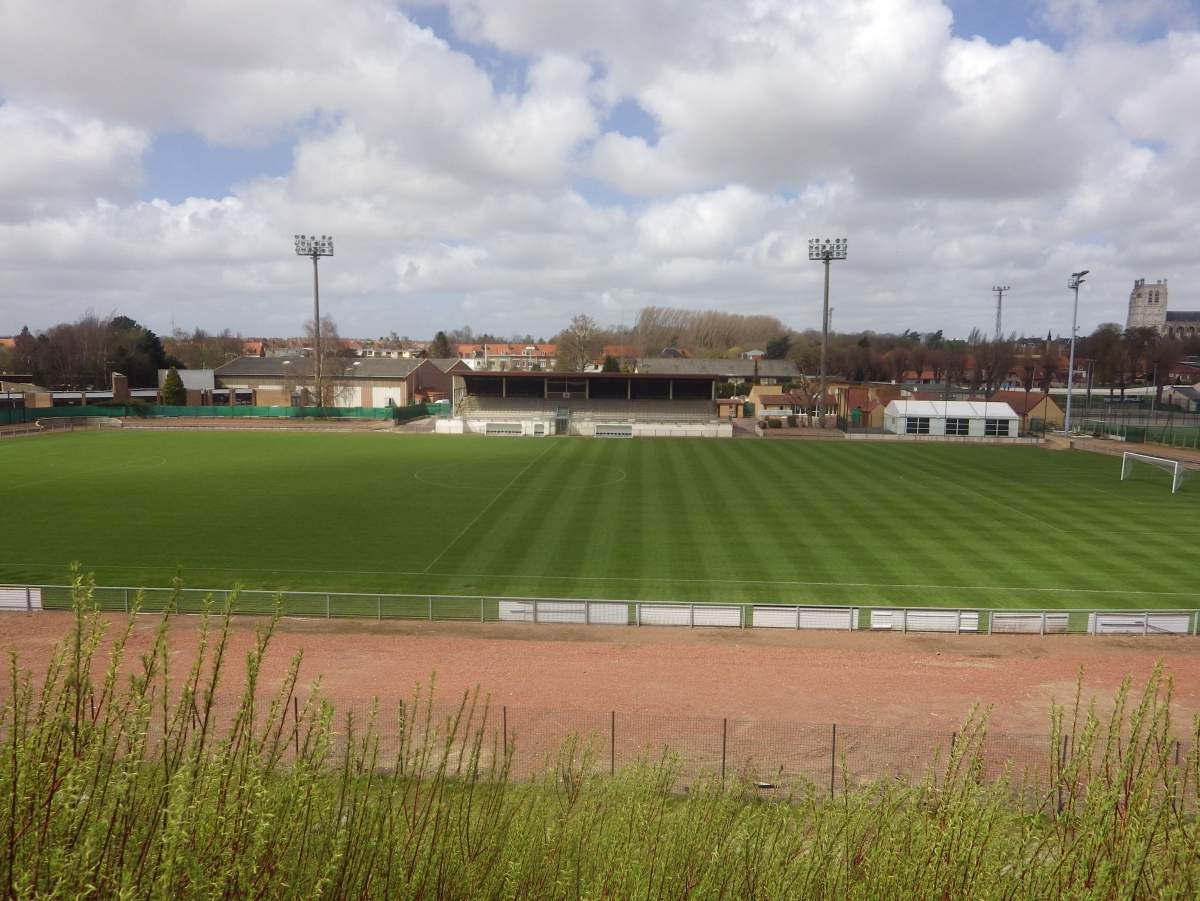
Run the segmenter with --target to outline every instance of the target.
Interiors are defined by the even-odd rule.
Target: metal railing
[[[661,626],[754,629],[819,630],[968,634],[1197,636],[1200,632],[1200,609],[1064,609],[920,607],[874,604],[834,606],[814,604],[654,602],[620,599],[254,590],[143,588],[129,586],[97,586],[93,597],[103,610],[158,612],[170,605],[179,613],[199,613],[208,603],[218,610],[228,601],[234,614],[263,615],[279,610],[284,616],[301,617],[579,625]],[[7,609],[68,609],[72,602],[72,587],[63,585],[0,586],[0,598],[13,598]]]

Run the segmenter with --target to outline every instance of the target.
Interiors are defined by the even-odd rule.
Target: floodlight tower
[[[334,256],[333,237],[328,235],[312,236],[298,234],[294,236],[296,255],[311,257],[313,264],[315,381],[318,395],[318,406],[323,405],[322,363],[321,346],[321,323],[319,307],[318,261],[321,256]]]
[[[1068,378],[1068,388],[1064,426],[1064,430],[1069,434],[1071,430],[1072,420],[1071,416],[1072,412],[1073,384],[1078,305],[1079,288],[1090,270],[1084,270],[1079,272],[1072,273],[1068,288],[1074,292],[1074,303],[1069,357]]]
[[[1003,286],[994,286],[992,290],[997,296],[996,316],[995,327],[995,340],[998,344],[1002,339],[1002,301],[1004,292],[1011,290],[1009,286],[1005,285]]]
[[[847,256],[847,238],[829,239],[812,238],[809,242],[809,261],[821,261],[824,265],[824,294],[822,324],[822,339],[820,360],[819,391],[817,410],[820,424],[824,423],[826,392],[828,344],[830,311],[829,306],[830,264],[836,260],[845,260]]]

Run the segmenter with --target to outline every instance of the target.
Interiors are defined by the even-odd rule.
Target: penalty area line
[[[455,545],[461,540],[492,507],[521,477],[543,458],[557,445],[551,441],[547,447],[524,467],[507,483],[494,496],[441,551],[437,556],[432,559],[421,574],[428,574],[434,565],[438,563],[449,551]]]

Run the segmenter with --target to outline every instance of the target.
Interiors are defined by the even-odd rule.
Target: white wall
[[[394,387],[375,387],[371,389],[371,406],[376,407],[387,407],[389,399],[396,406],[406,406],[405,391],[404,386],[396,386]]]

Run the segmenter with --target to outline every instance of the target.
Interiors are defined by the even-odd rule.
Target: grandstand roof
[[[260,377],[294,378],[311,376],[313,372],[313,357],[241,357],[230,361],[214,370],[219,378]],[[323,363],[326,374],[346,379],[405,378],[426,361],[422,359],[398,359],[381,357],[352,360],[344,358],[330,358]]]
[[[799,372],[795,364],[788,360],[759,360],[707,358],[660,358],[641,358],[636,365],[638,373],[667,375],[700,374],[716,376],[798,378]]]
[[[720,376],[713,373],[652,373],[638,372],[634,373],[618,372],[575,372],[524,370],[480,370],[455,374],[470,378],[525,378],[552,379],[563,378],[596,380],[609,379],[625,379],[642,380],[665,379],[683,380],[685,379],[713,381]]]

